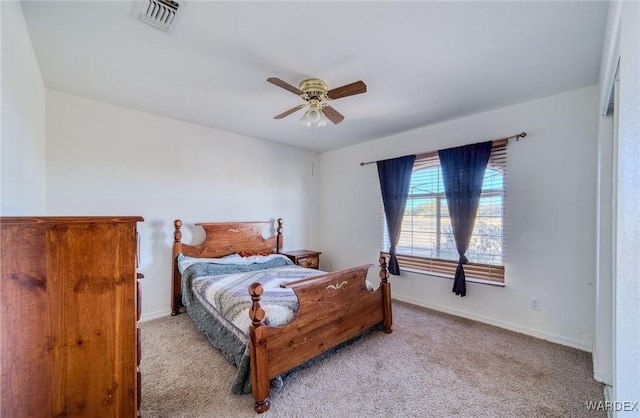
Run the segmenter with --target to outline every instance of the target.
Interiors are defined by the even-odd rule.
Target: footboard
[[[260,298],[263,292],[262,286],[258,283],[252,284],[248,289],[253,301],[249,314],[252,321],[250,336],[252,390],[256,412],[261,413],[269,409],[269,383],[271,379],[330,349],[377,324],[382,324],[385,332],[390,333],[392,324],[390,287],[386,267],[386,258],[380,257],[381,286],[373,293],[366,288],[367,271],[371,266],[363,266],[313,277],[287,284],[296,293],[299,303],[298,315],[295,320],[285,326],[273,327],[264,324],[265,313],[260,303]]]

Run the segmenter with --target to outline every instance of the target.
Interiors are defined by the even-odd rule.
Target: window
[[[454,241],[437,151],[417,156],[412,174],[409,194],[403,220],[401,234],[397,249],[397,256],[400,267],[404,269],[430,272],[454,276],[459,256]],[[495,141],[485,174],[476,221],[472,237],[466,255],[470,263],[464,266],[467,279],[475,279],[497,283],[504,283],[504,269],[503,265],[504,249],[503,245],[504,221],[504,201],[506,166],[506,149],[507,141]],[[389,246],[386,224],[383,217],[383,253],[388,252]]]

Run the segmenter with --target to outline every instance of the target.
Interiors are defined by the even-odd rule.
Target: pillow
[[[186,280],[185,284],[189,287],[191,286],[191,282],[197,277],[210,276],[216,276],[261,270],[266,270],[274,268],[289,266],[294,266],[293,262],[288,258],[284,256],[280,256],[264,263],[225,264],[205,263],[196,263],[185,270],[182,278]]]
[[[261,256],[267,256],[275,253],[271,251],[261,252],[254,252],[246,251],[242,251],[237,254],[241,256],[242,257]]]
[[[261,263],[265,263],[278,258],[284,258],[288,260],[288,258],[281,254],[257,255],[251,255],[246,257],[242,257],[237,253],[222,257],[216,258],[202,258],[185,256],[181,253],[177,256],[178,268],[181,275],[189,266],[198,263],[229,264],[241,265]]]
[[[227,264],[234,264],[238,262],[241,262],[242,258],[237,254],[231,254],[223,257],[215,258],[203,258],[184,256],[181,252],[177,258],[179,272],[183,274],[184,270],[190,266],[197,263],[204,263]]]

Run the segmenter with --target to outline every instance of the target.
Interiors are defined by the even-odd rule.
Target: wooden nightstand
[[[295,251],[288,251],[281,254],[285,255],[295,264],[304,267],[308,268],[319,269],[319,257],[321,252],[306,250],[299,250]]]

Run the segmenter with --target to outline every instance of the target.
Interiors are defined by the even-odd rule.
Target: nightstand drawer
[[[307,268],[318,269],[319,267],[319,257],[321,252],[306,250],[299,250],[295,251],[291,251],[283,252],[282,254],[288,257],[294,264]]]
[[[316,268],[316,270],[319,266],[319,258],[318,256],[315,256],[311,257],[299,258],[297,264],[300,266],[308,268]]]

